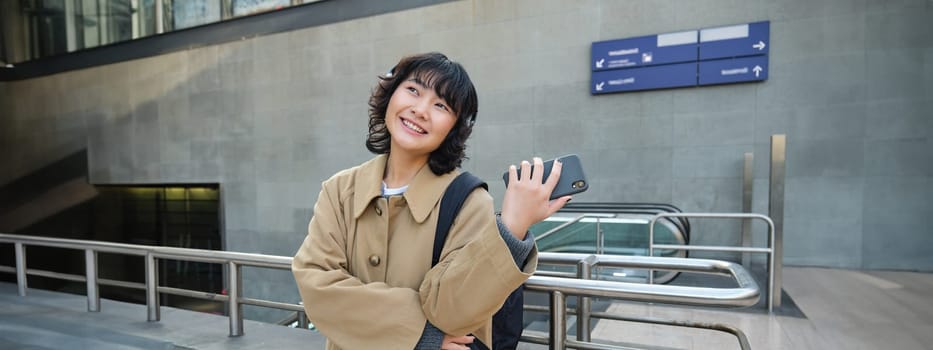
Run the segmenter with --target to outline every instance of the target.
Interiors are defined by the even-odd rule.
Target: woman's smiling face
[[[386,111],[385,122],[391,136],[391,155],[401,151],[412,157],[427,157],[440,146],[457,121],[458,117],[447,102],[437,94],[435,90],[416,76],[410,76],[399,85],[390,98]]]

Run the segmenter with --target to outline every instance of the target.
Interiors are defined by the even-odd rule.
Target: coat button
[[[369,263],[374,267],[379,265],[381,261],[380,257],[377,255],[371,255],[369,258]]]
[[[376,214],[379,216],[383,215],[382,214],[382,211],[380,207],[378,206],[376,206],[375,209]]]

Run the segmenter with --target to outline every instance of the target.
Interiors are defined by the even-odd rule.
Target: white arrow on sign
[[[596,91],[602,91],[605,83],[603,82],[601,82],[597,84],[596,85],[595,87]]]
[[[752,46],[760,51],[764,49],[766,46],[766,45],[763,41],[759,41],[757,44],[753,44]]]
[[[594,64],[596,64],[596,68],[602,68],[605,60],[604,58],[599,60]]]
[[[760,73],[763,69],[763,68],[757,65],[753,68],[753,70],[755,73],[756,77],[759,77]]]

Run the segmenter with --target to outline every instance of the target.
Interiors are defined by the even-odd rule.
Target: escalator
[[[569,203],[556,214],[533,226],[531,230],[535,235],[539,251],[551,252],[648,256],[649,223],[657,213],[681,212],[679,208],[668,204],[638,203]],[[689,221],[685,218],[662,218],[655,225],[654,240],[655,244],[673,244],[682,245],[689,244]],[[608,280],[645,283],[649,271],[598,267],[595,278]],[[675,271],[655,271],[655,283],[668,283],[679,274]],[[655,249],[654,256],[687,257],[687,252],[682,250]],[[571,267],[543,266],[539,269],[563,272],[575,270]]]
[[[555,214],[531,227],[539,251],[544,252],[648,256],[649,222],[658,213],[681,213],[680,209],[672,205],[651,203],[597,203],[575,202],[566,205]],[[689,244],[690,224],[686,218],[674,218],[666,217],[658,220],[654,229],[654,243],[659,244]],[[648,270],[628,269],[597,266],[593,271],[593,279],[637,283],[647,283]],[[524,324],[525,330],[549,332],[547,314],[525,310]],[[539,263],[537,270],[573,276],[578,269],[574,266],[551,265]],[[546,306],[549,302],[547,294],[525,291],[525,304],[532,306]],[[672,282],[680,273],[676,271],[654,271],[654,283],[664,284]],[[676,257],[687,258],[687,250],[655,249],[654,256]],[[590,309],[595,312],[605,312],[611,303],[606,300],[594,299]],[[567,322],[571,337],[576,333],[575,315],[568,315]],[[567,301],[570,308],[576,308],[577,298],[571,295]]]

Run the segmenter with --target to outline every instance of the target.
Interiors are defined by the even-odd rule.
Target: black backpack
[[[479,186],[488,190],[487,184],[477,177],[467,172],[463,172],[447,187],[441,201],[437,226],[434,241],[432,260],[432,267],[438,263],[440,255],[450,228],[468,195]],[[523,328],[523,287],[520,286],[510,294],[503,305],[494,315],[492,325],[492,332],[493,350],[516,350]],[[471,346],[471,349],[486,350],[491,349],[477,339]]]

